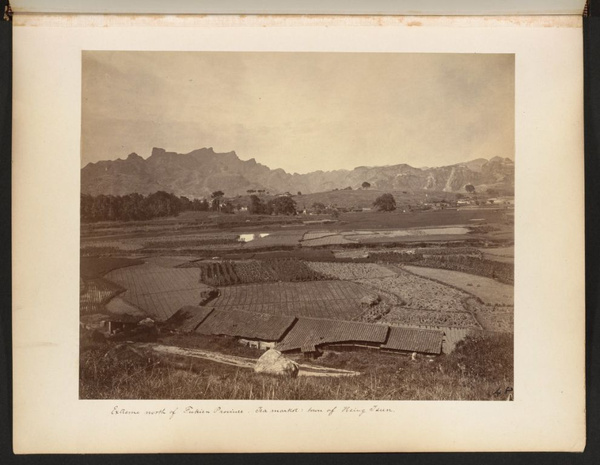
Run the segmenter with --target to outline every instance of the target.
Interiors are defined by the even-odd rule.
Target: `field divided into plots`
[[[404,307],[441,312],[463,312],[468,311],[464,304],[465,301],[471,297],[469,294],[453,288],[406,272],[398,268],[394,276],[387,277],[376,279],[361,279],[359,282],[372,287],[395,295],[400,299],[399,304]]]
[[[374,294],[366,287],[356,283],[343,281],[317,281],[315,282],[281,283],[267,283],[232,286],[221,289],[221,295],[210,304],[216,307],[257,312],[262,313],[350,320],[363,312],[360,301],[363,297]]]
[[[226,286],[240,284],[283,281],[287,282],[306,281],[315,281],[327,279],[327,277],[313,270],[303,261],[292,258],[267,258],[263,260],[212,260],[189,262],[180,266],[184,268],[198,268],[200,272],[200,279],[203,283],[213,286]]]
[[[210,288],[199,282],[199,270],[192,268],[167,268],[147,263],[142,265],[133,266],[113,271],[107,274],[106,278],[128,290],[119,297],[147,312],[155,318],[161,320],[167,319],[181,307],[187,305],[198,305],[202,299],[201,293]]]
[[[403,269],[413,274],[455,287],[471,294],[482,300],[485,303],[491,305],[505,305],[509,306],[513,305],[513,301],[514,287],[510,285],[501,283],[493,279],[457,271],[405,265]]]

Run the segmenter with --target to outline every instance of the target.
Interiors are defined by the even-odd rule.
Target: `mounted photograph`
[[[79,323],[79,399],[415,400],[515,400],[514,364],[515,54],[451,53],[82,51]]]

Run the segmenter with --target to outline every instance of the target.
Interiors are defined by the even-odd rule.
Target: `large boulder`
[[[284,356],[281,352],[274,349],[269,349],[258,359],[254,369],[255,373],[260,373],[295,378],[298,374],[299,368],[298,364]]]

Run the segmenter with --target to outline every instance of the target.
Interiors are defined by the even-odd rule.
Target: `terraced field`
[[[221,295],[210,304],[216,307],[280,315],[288,315],[349,320],[361,314],[363,310],[359,301],[364,297],[373,293],[370,289],[357,283],[342,281],[316,281],[314,282],[250,284],[246,285],[232,286],[221,289]]]
[[[199,270],[191,268],[167,268],[152,264],[147,263],[115,270],[107,274],[106,278],[127,289],[120,297],[126,301],[144,310],[158,320],[166,320],[180,308],[186,305],[198,305],[202,299],[201,293],[211,288],[199,282]]]

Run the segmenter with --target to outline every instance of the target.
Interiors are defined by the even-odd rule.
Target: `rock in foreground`
[[[294,378],[298,375],[299,368],[298,364],[284,356],[282,353],[274,349],[270,349],[262,355],[258,360],[254,368],[255,373],[269,374]]]

